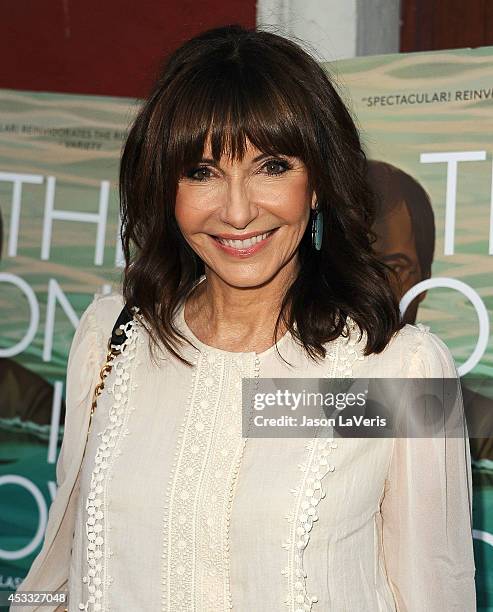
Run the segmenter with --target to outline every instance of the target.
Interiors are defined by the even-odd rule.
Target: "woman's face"
[[[179,181],[175,212],[176,220],[185,239],[209,269],[229,284],[236,286],[255,286],[270,281],[284,266],[293,266],[293,273],[297,268],[297,250],[310,217],[310,208],[316,207],[316,194],[309,192],[307,168],[300,159],[293,157],[264,155],[249,142],[243,161],[231,163],[224,155],[217,167],[213,161],[209,145],[205,148],[203,160]]]

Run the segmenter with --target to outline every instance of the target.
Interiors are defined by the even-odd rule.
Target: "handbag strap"
[[[115,323],[110,337],[107,344],[107,353],[105,362],[100,371],[100,381],[96,386],[94,390],[90,413],[89,422],[86,438],[86,446],[91,427],[93,414],[97,405],[97,399],[104,388],[105,379],[112,370],[114,360],[117,355],[121,354],[124,344],[127,339],[127,335],[125,329],[126,324],[134,318],[134,312],[138,311],[138,307],[130,308],[125,304],[118,317]]]

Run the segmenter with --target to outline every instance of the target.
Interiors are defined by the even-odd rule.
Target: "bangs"
[[[173,140],[171,144],[172,166],[182,172],[200,161],[208,144],[215,162],[219,162],[223,155],[232,160],[242,160],[245,154],[248,140],[261,152],[270,155],[281,154],[298,157],[308,165],[309,151],[316,147],[313,136],[314,131],[309,119],[310,115],[306,106],[306,91],[298,92],[295,83],[286,91],[286,81],[276,82],[275,73],[270,74],[264,65],[260,71],[249,65],[223,62],[212,70],[207,68],[192,77],[184,75],[182,85],[179,89],[179,100],[176,104],[170,128]]]

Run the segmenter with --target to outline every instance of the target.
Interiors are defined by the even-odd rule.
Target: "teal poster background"
[[[122,263],[118,239],[119,224],[117,186],[118,163],[123,140],[140,101],[130,99],[0,90],[0,211],[3,219],[0,283],[0,589],[16,589],[41,546],[48,508],[55,493],[55,466],[63,433],[65,369],[70,343],[79,318],[95,292],[119,289]],[[493,301],[493,48],[376,56],[341,61],[323,66],[338,80],[340,92],[356,117],[369,158],[389,162],[413,176],[430,195],[437,232],[431,279],[451,279],[462,282],[482,304],[481,314],[466,293],[437,284],[429,289],[417,312],[417,321],[429,326],[450,347],[461,373],[461,382],[483,398],[487,406],[493,399],[493,348],[490,330]],[[493,610],[493,460],[487,444],[474,448],[474,538],[477,573],[478,610]]]

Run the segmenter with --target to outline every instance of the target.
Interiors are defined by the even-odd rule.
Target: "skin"
[[[416,250],[412,222],[405,202],[401,201],[384,216],[378,219],[372,228],[378,236],[378,240],[374,244],[374,248],[382,261],[391,266],[397,274],[399,282],[393,281],[393,289],[399,301],[409,289],[422,280],[422,273]],[[404,318],[405,323],[415,323],[419,305],[426,296],[426,290],[415,298],[406,311]]]
[[[243,161],[230,161],[224,154],[216,168],[211,161],[199,163],[200,169],[192,177],[186,176],[179,181],[176,200],[175,217],[184,238],[204,263],[206,278],[187,298],[184,314],[187,325],[200,340],[210,346],[233,352],[264,351],[273,345],[274,328],[285,289],[297,275],[299,267],[298,247],[310,219],[310,208],[316,208],[316,194],[309,191],[307,168],[299,158],[284,156],[268,156],[258,161],[253,160],[262,153],[249,142]],[[279,227],[262,250],[244,258],[234,257],[217,247],[211,235],[225,233],[238,235],[256,231],[264,232]],[[203,159],[212,158],[209,141],[204,150]],[[293,166],[288,170],[281,164],[285,159]],[[284,335],[285,329],[281,328],[280,335]]]

